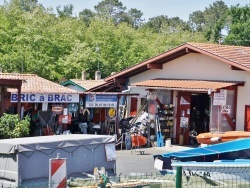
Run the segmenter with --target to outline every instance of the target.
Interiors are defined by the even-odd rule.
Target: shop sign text
[[[113,95],[97,94],[90,94],[86,95],[86,108],[108,108],[113,107],[114,109],[117,105],[117,95]]]
[[[214,105],[226,105],[227,94],[227,90],[220,90],[220,93],[214,93],[213,104]]]
[[[48,102],[49,103],[78,103],[79,101],[79,94],[37,94],[31,93],[33,94],[21,94],[21,102],[38,103]],[[17,102],[18,100],[18,95],[15,93],[11,93],[11,102]]]

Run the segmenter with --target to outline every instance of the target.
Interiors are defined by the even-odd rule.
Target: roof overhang
[[[246,71],[250,72],[250,68],[247,66],[248,62],[248,61],[244,63],[228,58],[227,56],[225,57],[219,53],[214,53],[214,51],[204,47],[199,47],[199,45],[196,45],[192,43],[186,43],[170,50],[164,53],[160,54],[145,61],[132,66],[106,78],[104,80],[108,82],[115,78],[119,77],[120,78],[128,78],[141,73],[148,70],[153,69],[162,69],[164,64],[169,62],[182,56],[184,56],[191,53],[196,53],[205,55],[221,61],[226,63],[230,66],[231,70],[239,70]]]
[[[243,81],[235,81],[215,80],[206,80],[186,79],[172,79],[162,78],[158,78],[156,79],[148,80],[131,84],[130,87],[143,87],[149,89],[160,89],[179,90],[199,91],[215,91],[218,89],[226,88],[232,86],[244,86],[245,82]]]
[[[131,77],[135,75],[139,74],[145,71],[152,69],[163,69],[163,64],[173,60],[189,53],[197,53],[196,51],[189,49],[188,50],[187,44],[173,49],[169,51],[158,55],[143,62],[141,62],[124,70],[108,77],[104,79],[107,83],[108,82],[115,78],[126,78]]]
[[[129,93],[115,92],[83,92],[84,95],[92,94],[97,95],[110,95],[125,96],[139,96],[139,93]]]
[[[0,79],[0,85],[8,86],[11,87],[15,87],[23,85],[22,84],[22,80],[7,79]]]

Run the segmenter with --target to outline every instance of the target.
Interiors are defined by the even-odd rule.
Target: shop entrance
[[[176,140],[178,144],[182,144],[183,143],[179,143],[178,138],[182,135],[184,136],[184,140],[183,144],[185,145],[192,144],[196,144],[196,140],[188,135],[190,131],[194,131],[198,134],[206,132],[209,132],[209,117],[210,111],[209,113],[210,98],[208,94],[206,93],[201,93],[183,92],[179,92],[178,95],[177,113],[176,132]]]
[[[209,95],[205,93],[192,93],[191,96],[191,103],[190,122],[190,131],[195,130],[197,133],[198,134],[206,132],[209,132],[209,100]]]

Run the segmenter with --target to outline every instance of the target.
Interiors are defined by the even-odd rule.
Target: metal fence
[[[231,166],[206,166],[208,167],[200,166],[191,167],[183,166],[178,166],[176,169],[176,188],[182,188],[186,187],[191,188],[210,188],[214,187],[227,188],[250,188],[250,168],[234,165],[235,166],[229,165]]]
[[[73,177],[68,179],[67,183],[67,187],[88,188],[93,188],[98,187],[102,188],[111,187],[135,187],[158,188],[218,188],[250,188],[250,168],[245,168],[237,167],[232,169],[231,167],[212,167],[203,168],[199,167],[193,168],[187,168],[178,166],[173,174],[168,174],[164,175],[158,174],[151,174],[141,173],[133,174],[126,176],[101,176],[96,179],[87,177]],[[22,188],[42,188],[49,187],[48,183],[43,182],[37,182],[33,182],[19,187]]]

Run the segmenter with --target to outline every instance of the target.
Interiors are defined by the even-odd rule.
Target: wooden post
[[[118,116],[119,112],[118,114],[119,110],[119,105],[120,95],[117,95],[117,100],[116,115],[116,123],[115,121],[116,127],[115,125],[116,128],[115,133],[116,131],[117,139],[121,138],[120,137],[119,130],[119,117]]]
[[[21,118],[21,85],[18,85],[17,87],[18,91],[18,95],[17,108],[17,115],[18,113]]]
[[[0,86],[1,87],[0,90],[1,97],[0,95],[1,99],[0,98],[1,102],[0,100],[1,103],[1,107],[0,116],[2,116],[5,110],[5,100],[4,96],[5,96],[4,86]]]

